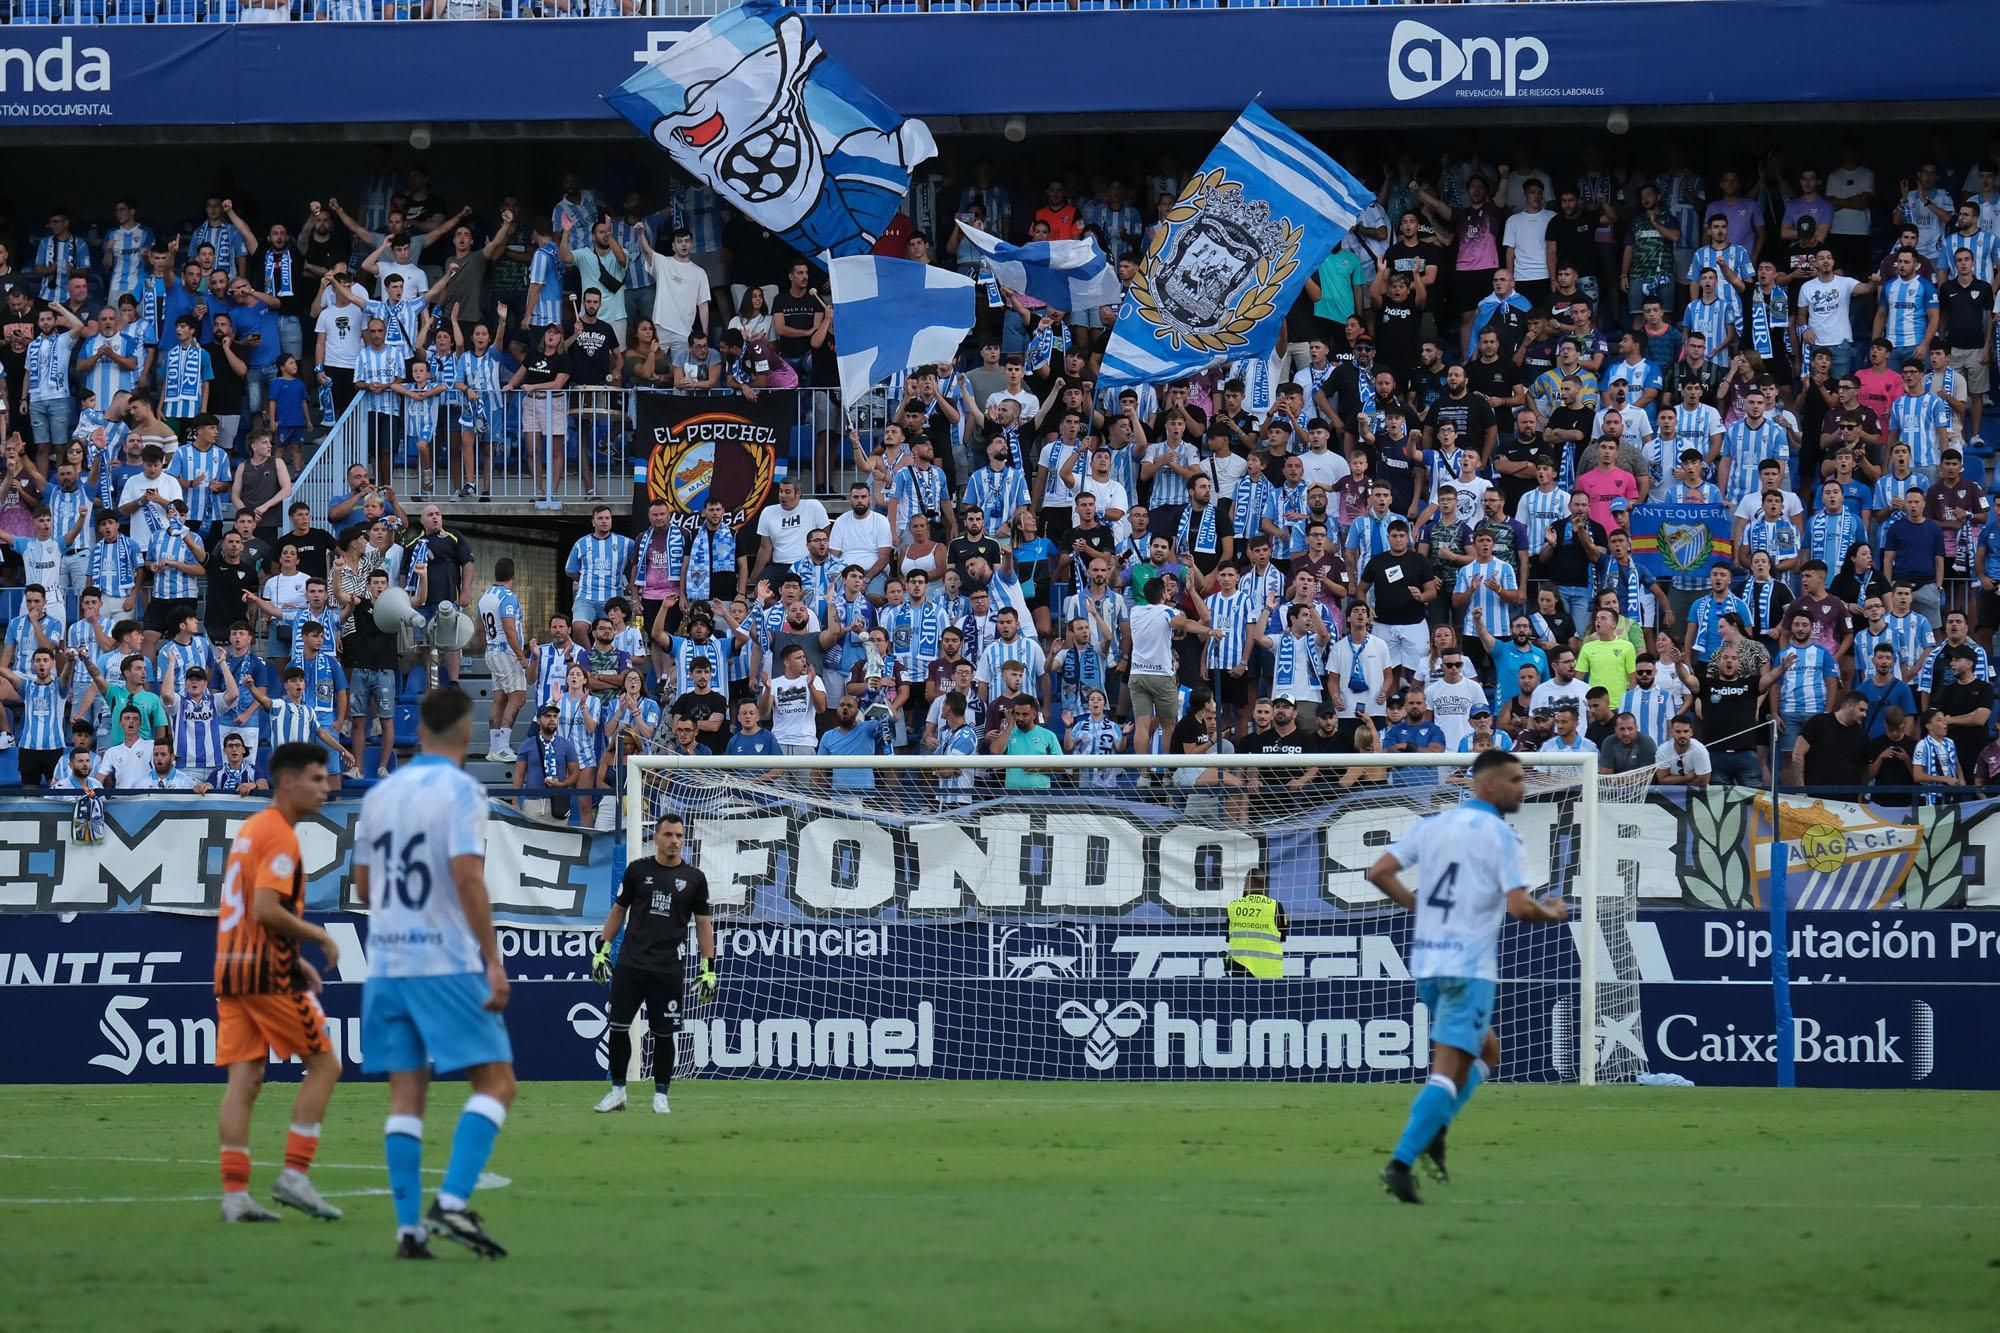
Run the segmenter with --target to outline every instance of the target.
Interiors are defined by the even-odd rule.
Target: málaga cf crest
[[[1277,311],[1277,297],[1298,266],[1302,228],[1282,218],[1271,218],[1267,200],[1245,198],[1242,183],[1227,179],[1223,168],[1217,167],[1193,176],[1155,234],[1131,290],[1141,318],[1176,351],[1189,347],[1218,355],[1248,344],[1248,332]]]

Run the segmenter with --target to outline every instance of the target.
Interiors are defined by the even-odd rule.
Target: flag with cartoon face
[[[778,234],[796,250],[813,258],[866,253],[895,214],[909,187],[911,168],[935,155],[935,143],[923,122],[901,118],[824,51],[805,19],[775,0],[748,0],[691,32],[607,96],[606,101],[686,169],[758,224]]]

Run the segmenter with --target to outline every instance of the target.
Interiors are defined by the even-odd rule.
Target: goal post
[[[669,811],[688,823],[688,856],[708,877],[723,974],[723,996],[709,1011],[688,1007],[675,1065],[688,1076],[1226,1077],[1405,1078],[1428,1066],[1427,1017],[1407,972],[1409,917],[1364,880],[1365,869],[1417,819],[1466,799],[1471,754],[629,756],[620,808],[627,859],[648,855],[655,818]],[[1594,753],[1523,753],[1528,799],[1509,821],[1521,835],[1531,891],[1560,894],[1572,907],[1568,928],[1510,921],[1503,929],[1496,1023],[1507,1077],[1588,1084],[1642,1073],[1643,1052],[1604,1033],[1637,1031],[1638,987],[1613,960],[1628,957],[1638,886],[1616,871],[1607,807],[1644,801],[1651,773],[1599,776]],[[1226,908],[1257,868],[1289,920],[1280,979],[1242,976],[1226,960]]]

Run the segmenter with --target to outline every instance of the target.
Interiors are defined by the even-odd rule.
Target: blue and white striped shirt
[[[53,273],[41,281],[40,296],[45,301],[56,301],[65,297],[68,277],[73,273],[90,273],[92,266],[89,250],[82,237],[74,235],[59,241],[51,235],[45,235],[38,241],[35,254],[35,268],[53,267]]]
[[[563,290],[564,270],[557,246],[552,242],[540,246],[534,253],[530,268],[530,284],[541,283],[541,291],[527,321],[532,328],[561,324],[563,315]]]
[[[88,551],[93,543],[92,497],[86,486],[80,483],[66,490],[53,482],[43,494],[51,515],[53,539],[64,548],[65,554],[80,554]],[[77,529],[75,540],[64,541],[73,526]]]
[[[1899,352],[1912,349],[1924,341],[1929,312],[1937,310],[1939,305],[1935,286],[1918,275],[1907,279],[1893,278],[1882,284],[1880,302],[1884,317],[1884,336]]]
[[[1917,395],[1905,395],[1891,404],[1887,421],[1896,441],[1910,444],[1913,469],[1937,467],[1946,441],[1956,422],[1949,404],[1933,393],[1925,392]]]
[[[600,539],[594,533],[578,539],[569,552],[564,571],[576,579],[576,598],[581,601],[601,603],[622,595],[627,586],[626,573],[634,548],[632,538],[614,532]]]
[[[1702,270],[1706,268],[1715,268],[1719,281],[1718,291],[1725,287],[1735,290],[1723,274],[1725,265],[1738,282],[1748,283],[1756,274],[1747,249],[1739,244],[1726,244],[1720,248],[1704,244],[1694,250],[1683,280],[1690,285],[1698,285]]]
[[[696,660],[707,660],[711,665],[711,688],[727,697],[732,682],[731,669],[731,655],[726,638],[716,637],[698,642],[690,637],[674,636],[670,651],[675,667],[675,698],[692,688],[691,666]]]
[[[162,392],[161,415],[173,418],[191,417],[202,412],[202,387],[214,379],[212,363],[207,351],[197,343],[177,344],[168,350],[161,362]]]
[[[113,599],[121,599],[131,592],[135,584],[138,566],[141,562],[138,548],[131,538],[122,534],[113,542],[98,542],[91,547],[87,575],[90,583],[105,594],[107,611],[111,609]]]
[[[1883,523],[1884,530],[1903,516],[1899,512],[1903,496],[1911,489],[1921,489],[1927,494],[1931,487],[1931,477],[1926,473],[1913,470],[1908,476],[1898,477],[1892,472],[1884,472],[1878,478],[1873,488],[1870,507],[1874,510],[1888,510]]]
[[[163,684],[177,695],[185,694],[187,671],[198,666],[213,673],[215,665],[215,655],[212,642],[205,636],[198,635],[184,645],[176,639],[163,639],[159,646],[159,666],[163,674]]]
[[[569,740],[577,755],[579,766],[587,771],[595,762],[598,755],[598,732],[603,718],[596,697],[587,693],[579,698],[565,693],[558,698],[558,737]]]
[[[1665,746],[1669,739],[1668,728],[1670,720],[1675,714],[1675,696],[1659,685],[1645,688],[1634,685],[1627,688],[1619,711],[1632,713],[1637,722],[1640,732],[1654,740],[1657,746]]]
[[[145,252],[155,244],[155,236],[151,229],[138,222],[125,227],[111,229],[106,233],[105,244],[111,259],[106,294],[113,300],[124,294],[137,292],[145,277]]]
[[[1263,531],[1263,524],[1266,519],[1276,521],[1277,513],[1275,508],[1277,489],[1263,477],[1252,477],[1247,474],[1236,483],[1231,497],[1233,530],[1240,544],[1247,541],[1250,537]],[[1239,551],[1247,551],[1247,547],[1239,546]]]
[[[212,689],[204,689],[199,698],[188,692],[178,696],[173,729],[176,760],[181,766],[199,771],[206,771],[221,764],[220,704]]]
[[[406,358],[403,351],[385,342],[380,349],[363,344],[357,359],[354,378],[357,390],[365,384],[394,384],[403,380]],[[392,390],[374,391],[360,390],[367,410],[372,413],[387,415],[400,415],[401,397]]]
[[[1895,650],[1899,669],[1918,664],[1934,642],[1935,634],[1927,620],[1920,614],[1913,610],[1901,617],[1892,613],[1885,618],[1887,640]]]
[[[1740,562],[1747,564],[1749,554],[1762,550],[1770,554],[1774,571],[1783,562],[1798,555],[1801,543],[1798,529],[1786,518],[1770,519],[1761,515],[1745,525],[1743,549],[1738,556]],[[1796,576],[1788,573],[1781,575],[1781,581],[1796,591]]]
[[[163,563],[153,576],[152,596],[162,600],[192,600],[199,596],[200,584],[196,577],[183,570]],[[156,529],[146,556],[149,562],[175,560],[200,565],[183,529]]]
[[[92,364],[83,377],[83,382],[95,395],[100,406],[108,406],[116,393],[130,390],[137,380],[138,365],[128,370],[107,357]],[[140,337],[128,331],[120,331],[107,336],[94,334],[84,340],[80,349],[81,356],[89,356],[102,347],[108,347],[110,351],[137,361],[143,358],[144,346]]]
[[[1005,688],[1003,668],[1008,661],[1020,662],[1025,668],[1024,689],[1033,694],[1040,680],[1046,675],[1046,657],[1039,643],[1027,634],[1018,632],[1010,643],[996,638],[981,648],[975,673],[975,683],[986,685],[990,696],[996,696]]]
[[[1388,551],[1388,533],[1390,524],[1401,517],[1392,511],[1378,517],[1371,511],[1365,511],[1357,515],[1349,527],[1347,538],[1347,548],[1358,552],[1352,561],[1352,573],[1358,578],[1365,570],[1368,562],[1374,555]]]
[[[1149,504],[1151,508],[1186,505],[1189,501],[1188,480],[1164,462],[1152,477]],[[1184,441],[1177,447],[1162,441],[1149,447],[1146,453],[1146,462],[1158,457],[1185,466],[1195,464],[1199,458],[1194,444]]]
[[[582,663],[582,649],[573,642],[565,647],[550,642],[539,645],[536,663],[537,670],[535,706],[536,710],[556,701],[566,691],[569,666]]]
[[[1541,552],[1549,527],[1567,518],[1569,510],[1569,493],[1559,487],[1544,492],[1538,487],[1521,495],[1514,517],[1527,531],[1527,549],[1531,555]]]
[[[26,349],[24,373],[27,380],[28,397],[31,402],[60,400],[70,397],[70,374],[75,342],[74,334],[66,330],[50,335],[41,335],[34,338]]]
[[[1484,580],[1482,586],[1472,594],[1465,606],[1462,618],[1462,633],[1475,634],[1474,613],[1482,613],[1486,626],[1501,626],[1509,623],[1509,605],[1501,598],[1499,590],[1514,590],[1519,586],[1514,564],[1495,557],[1483,563],[1475,560],[1460,568],[1453,593],[1466,591],[1475,577]]]
[[[1766,416],[1760,426],[1754,426],[1746,416],[1725,428],[1723,456],[1730,462],[1725,501],[1732,508],[1759,488],[1759,465],[1766,459],[1776,458],[1785,464],[1785,484],[1789,487],[1791,472],[1789,438],[1776,420]]]
[[[308,623],[318,623],[322,628],[322,655],[331,656],[338,642],[341,612],[330,602],[316,613],[308,606],[296,608],[287,618],[291,638],[290,665],[305,665],[303,629]]]
[[[68,744],[68,710],[63,685],[53,677],[45,684],[24,670],[19,709],[21,717],[20,747],[25,750],[63,750]]]
[[[996,472],[990,466],[979,468],[967,481],[963,494],[963,503],[978,507],[984,516],[986,531],[991,532],[1003,531],[1014,513],[1028,502],[1028,490],[1021,469],[1010,464]],[[899,526],[906,526],[906,516],[899,513]]]
[[[321,724],[319,718],[311,704],[306,702],[293,703],[286,695],[273,698],[270,740],[273,747],[288,743],[314,741]]]
[[[232,223],[226,219],[219,222],[204,221],[195,227],[190,234],[186,253],[191,256],[204,244],[212,245],[214,251],[216,268],[226,271],[233,271],[242,246],[241,236]]]
[[[1939,267],[1943,270],[1955,273],[1956,252],[1964,249],[1972,254],[1974,277],[1990,284],[1994,279],[1996,259],[2000,259],[2000,237],[1988,231],[1978,229],[1970,238],[1956,232],[1946,238]]]
[[[1699,332],[1705,336],[1710,353],[1714,354],[1724,347],[1726,338],[1739,328],[1741,313],[1741,301],[1734,289],[1725,283],[1719,287],[1714,301],[1693,300],[1687,305],[1683,318],[1683,327],[1690,333]]]
[[[1262,620],[1262,605],[1253,601],[1251,594],[1240,588],[1233,594],[1213,593],[1206,599],[1212,626],[1222,634],[1208,639],[1205,657],[1206,665],[1213,671],[1226,671],[1244,662],[1249,631],[1252,625]]]
[[[212,482],[229,482],[232,472],[228,454],[218,446],[205,448],[190,444],[177,449],[169,461],[167,472],[181,482],[191,521],[197,523],[221,521],[232,513],[228,491],[216,492],[210,489]]]
[[[1918,742],[1912,755],[1912,760],[1918,771],[1934,776],[1960,776],[1956,745],[1948,738],[1940,739],[1925,735]],[[1927,799],[1935,800],[1934,795]]]
[[[477,355],[468,350],[458,355],[458,382],[478,396],[471,401],[471,410],[476,422],[481,426],[486,425],[499,400],[503,379],[500,372],[500,360],[497,352],[489,348],[485,354]]]

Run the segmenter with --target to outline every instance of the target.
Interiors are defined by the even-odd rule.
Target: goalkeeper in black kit
[[[643,1002],[655,1040],[653,1111],[669,1114],[668,1088],[672,1075],[684,990],[684,958],[689,921],[696,925],[700,962],[697,984],[699,1002],[712,1001],[718,989],[713,928],[706,875],[682,859],[686,830],[681,818],[667,813],[658,819],[654,833],[654,855],[629,865],[593,956],[592,977],[610,982],[608,1054],[612,1087],[594,1108],[600,1114],[626,1109],[626,1080],[632,1049],[631,1026]],[[623,926],[625,937],[614,971],[611,961],[611,944]]]

